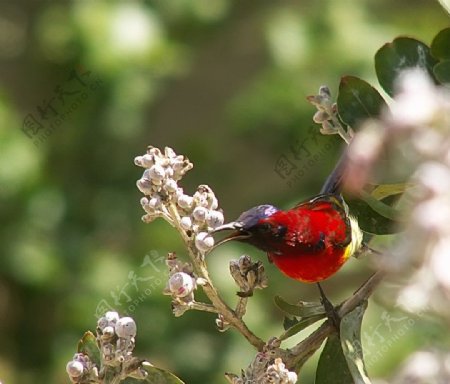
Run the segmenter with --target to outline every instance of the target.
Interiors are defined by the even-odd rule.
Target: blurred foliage
[[[183,252],[177,234],[163,221],[144,226],[135,181],[140,175],[132,160],[148,145],[169,146],[190,157],[196,167],[185,180],[188,191],[203,183],[212,185],[229,220],[248,207],[267,201],[285,207],[317,192],[336,159],[339,143],[333,138],[319,136],[309,155],[294,161],[300,176],[284,180],[273,168],[281,155],[291,156],[293,142],[304,142],[312,127],[313,109],[304,99],[324,83],[336,91],[342,74],[358,75],[375,85],[373,54],[383,44],[400,34],[413,36],[429,44],[432,37],[448,23],[448,18],[437,2],[421,0],[347,0],[234,2],[230,0],[102,1],[50,2],[52,1],[0,1],[0,202],[2,267],[0,271],[0,378],[6,383],[67,382],[64,367],[75,351],[80,334],[95,327],[97,307],[105,303],[134,317],[138,325],[137,353],[159,366],[170,369],[188,383],[223,382],[223,371],[238,371],[255,353],[236,332],[217,333],[212,315],[191,312],[176,320],[171,314],[169,298],[163,296],[165,265],[146,263],[145,255],[163,255],[168,251]],[[271,286],[252,299],[246,319],[255,332],[265,337],[281,332],[282,315],[271,301],[277,293],[291,300],[317,299],[315,288],[287,280],[266,262]],[[419,319],[399,337],[394,329],[382,337],[400,339],[388,347],[373,331],[369,351],[384,345],[383,355],[367,367],[372,374],[386,374],[418,344],[441,338],[438,324],[434,330],[418,326]],[[370,270],[364,261],[353,261],[325,285],[332,299],[338,302],[361,282]],[[235,294],[232,280],[226,273],[229,259],[254,250],[229,245],[210,260],[210,271],[227,298]],[[382,309],[368,306],[369,324],[378,331]],[[26,136],[23,124],[43,124],[37,135]],[[301,382],[313,382],[312,373],[306,367]],[[135,288],[129,278],[134,274],[143,278]],[[74,70],[86,85],[69,80]]]

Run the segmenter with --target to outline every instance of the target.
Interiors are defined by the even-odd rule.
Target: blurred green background
[[[337,138],[314,135],[319,128],[312,123],[313,108],[304,99],[326,83],[335,92],[341,75],[352,74],[374,83],[373,55],[382,44],[403,33],[427,42],[450,21],[437,2],[430,0],[375,0],[233,1],[229,0],[75,1],[0,1],[0,255],[0,380],[4,383],[68,383],[64,369],[84,331],[95,328],[98,309],[109,306],[134,318],[138,325],[137,354],[179,375],[187,383],[221,383],[224,371],[238,372],[252,360],[255,352],[236,332],[217,333],[211,314],[189,312],[179,319],[172,316],[169,297],[163,295],[165,266],[156,258],[153,266],[145,261],[173,250],[184,256],[178,234],[161,220],[145,226],[141,221],[140,194],[134,184],[142,171],[133,165],[133,158],[145,151],[147,145],[168,146],[189,157],[195,166],[183,181],[186,192],[193,193],[198,183],[212,186],[228,220],[255,204],[270,202],[284,208],[317,192],[337,157],[342,144]],[[251,328],[263,339],[280,333],[282,316],[271,300],[276,293],[290,300],[317,299],[316,288],[290,281],[267,263],[265,255],[251,248],[228,245],[216,251],[210,262],[212,276],[231,304],[236,290],[227,272],[229,260],[247,252],[265,261],[271,286],[253,297],[246,317]],[[419,327],[420,321],[389,311],[392,321],[387,328],[385,310],[372,303],[365,327],[370,374],[387,376],[412,349],[439,335],[440,329]],[[324,286],[333,301],[339,302],[371,273],[366,261],[352,261]],[[275,170],[279,159],[290,159],[293,172],[284,178]],[[314,360],[302,371],[302,383],[312,383]],[[400,337],[393,337],[406,324],[412,325]],[[384,350],[378,359],[373,351]],[[132,276],[140,277],[134,287]]]

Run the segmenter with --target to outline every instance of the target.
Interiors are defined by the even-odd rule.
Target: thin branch
[[[205,283],[202,287],[209,300],[215,308],[217,313],[220,313],[225,321],[235,328],[259,351],[263,349],[265,342],[254,334],[247,326],[245,322],[229,307],[221,297],[212,282],[203,256],[195,247],[192,240],[187,235],[185,231],[180,224],[180,218],[177,209],[172,203],[169,207],[170,214],[173,219],[174,225],[182,236],[186,246],[193,265],[198,276],[204,279]]]
[[[254,334],[247,326],[243,320],[236,316],[236,314],[223,300],[212,283],[204,261],[198,262],[197,258],[190,248],[191,258],[198,273],[202,277],[206,280],[206,284],[202,286],[205,293],[213,304],[222,315],[225,321],[235,328],[259,351],[263,349],[265,342]]]
[[[213,305],[205,303],[197,302],[195,301],[189,304],[189,308],[193,310],[197,310],[207,312],[214,313],[218,314],[219,312]]]

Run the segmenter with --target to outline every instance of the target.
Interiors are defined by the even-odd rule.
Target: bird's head
[[[215,232],[229,230],[233,231],[227,236],[215,244],[215,247],[231,240],[235,240],[251,244],[260,249],[266,251],[271,251],[272,249],[271,245],[273,238],[282,235],[280,232],[281,229],[276,226],[267,219],[280,210],[271,205],[259,205],[248,210],[242,213],[236,220],[223,225],[215,229]]]

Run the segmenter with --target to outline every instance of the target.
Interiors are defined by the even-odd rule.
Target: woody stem
[[[263,340],[258,337],[248,328],[246,324],[225,302],[221,297],[213,283],[210,277],[204,257],[202,253],[198,251],[194,244],[180,224],[180,217],[177,209],[174,204],[170,204],[168,207],[169,212],[175,227],[181,235],[186,246],[193,265],[198,276],[204,279],[205,283],[201,286],[208,298],[217,311],[222,315],[224,320],[239,331],[258,351],[261,351],[265,343]]]

